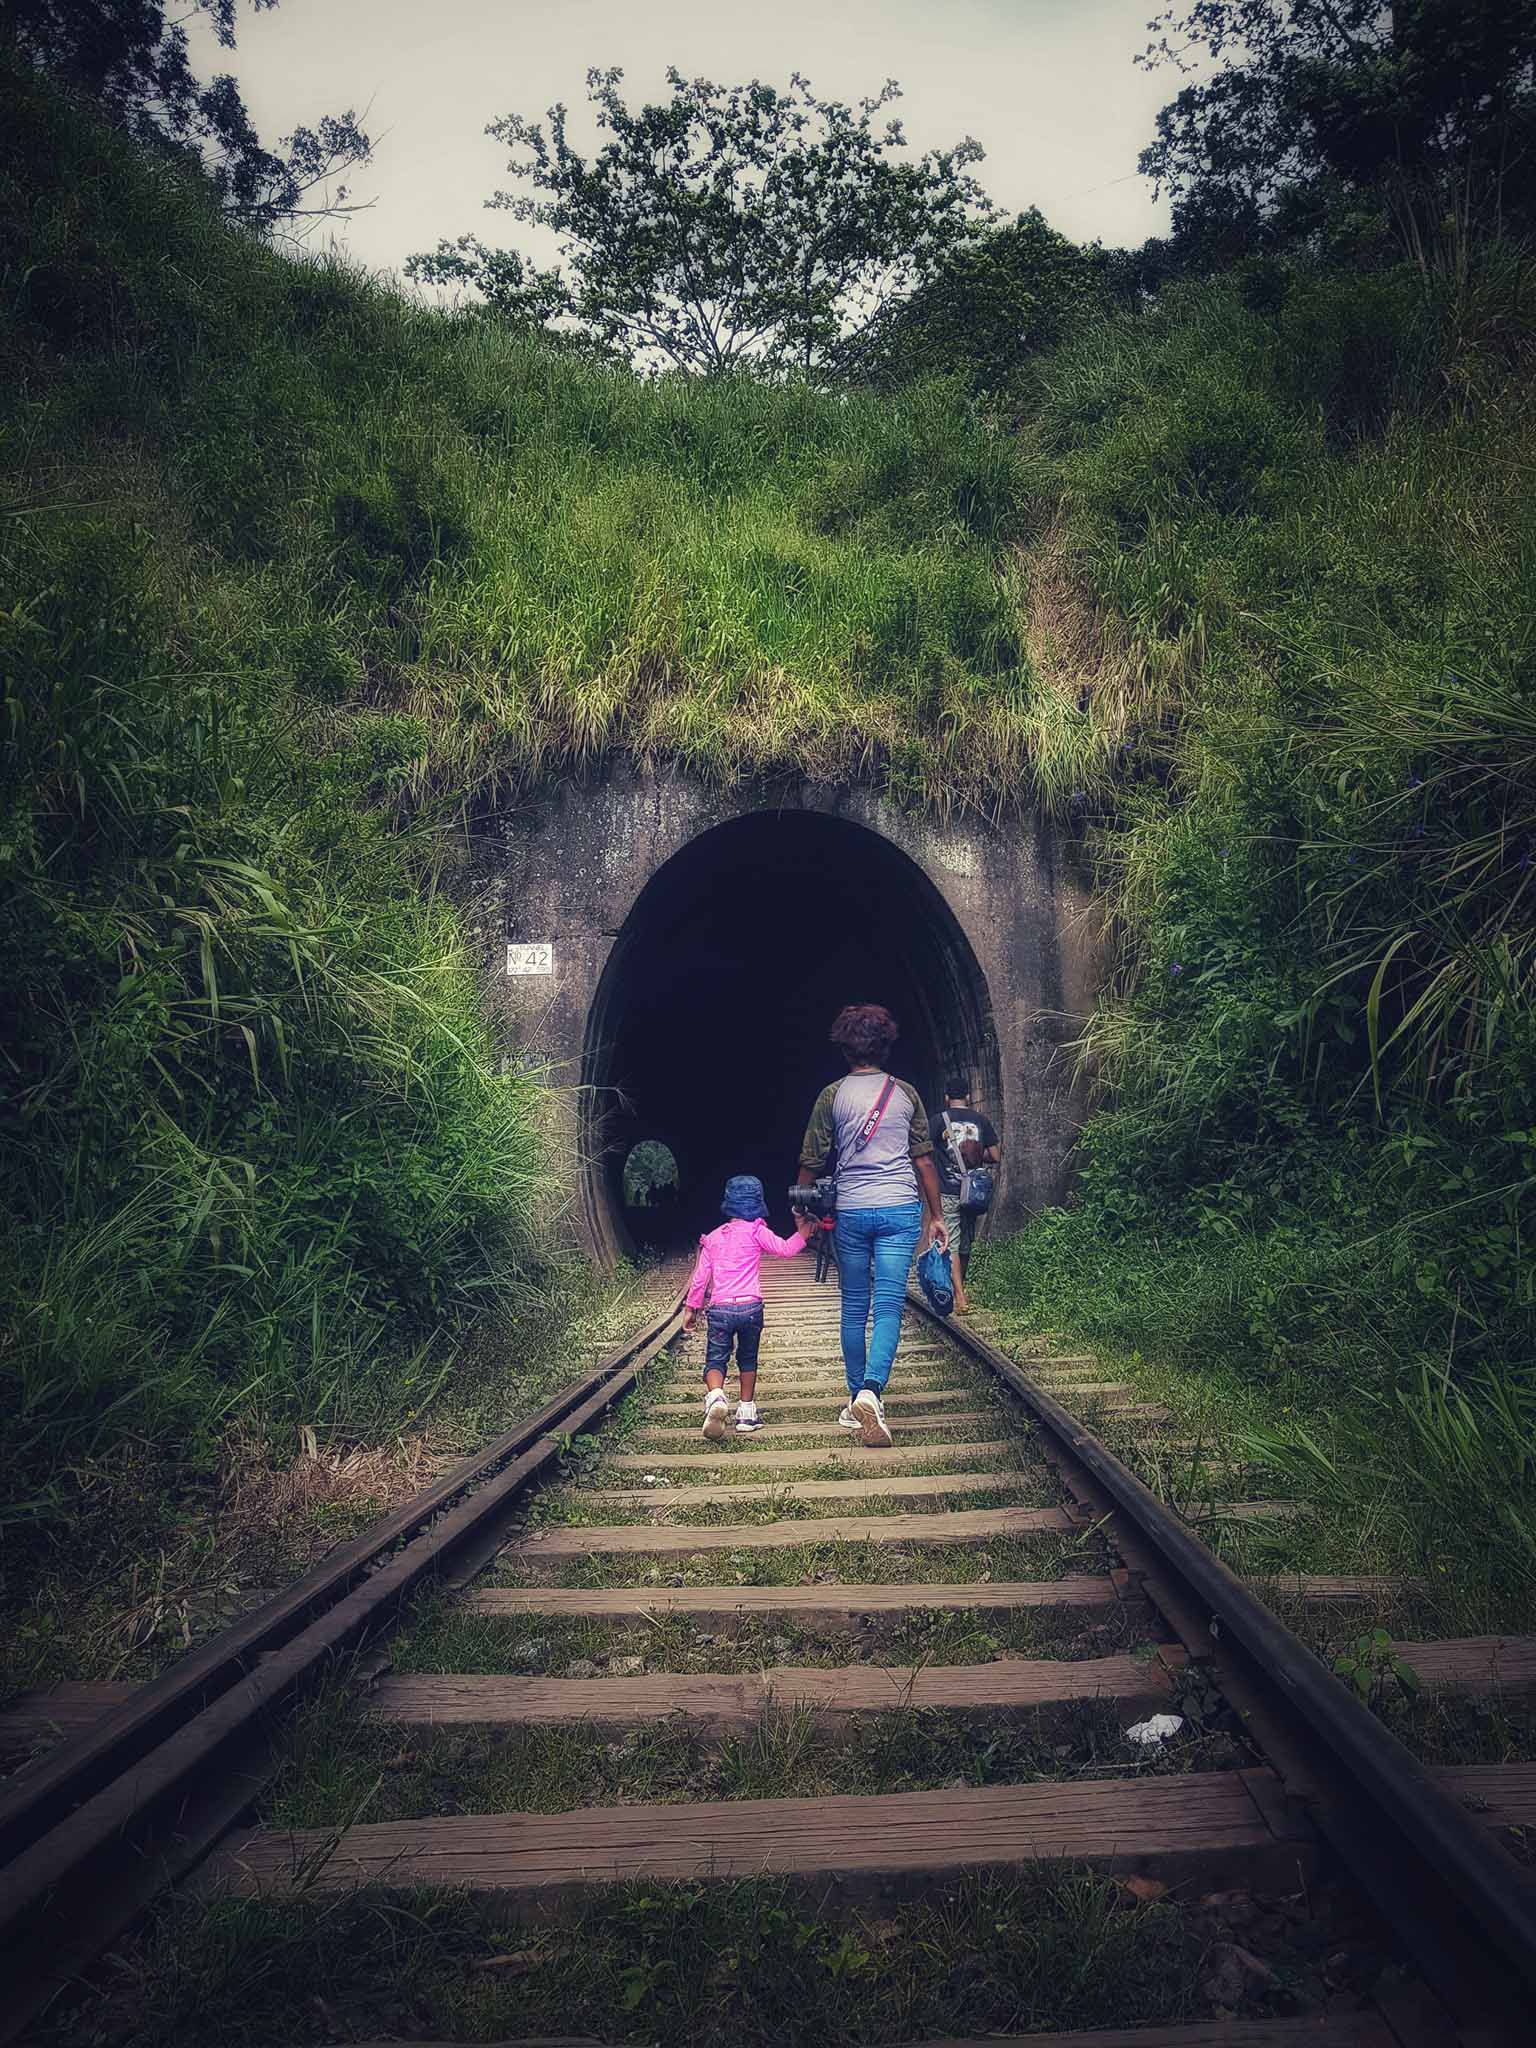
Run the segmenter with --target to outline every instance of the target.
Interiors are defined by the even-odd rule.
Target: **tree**
[[[952,252],[908,297],[891,305],[845,352],[849,373],[885,389],[928,375],[960,374],[980,390],[996,396],[1009,390],[1031,357],[1055,345],[1108,300],[1109,259],[1101,248],[1082,248],[1051,228],[1036,208],[1008,223],[981,233]]]
[[[95,100],[113,122],[145,143],[192,160],[208,175],[228,215],[260,230],[350,212],[347,186],[332,183],[370,159],[371,143],[352,109],[281,138],[282,156],[261,145],[233,77],[222,73],[204,87],[192,71],[184,22],[193,11],[208,16],[221,48],[235,47],[236,0],[190,0],[180,20],[168,20],[164,0],[7,0],[0,18],[0,41],[8,40],[26,62]],[[279,0],[252,0],[254,12],[270,10]]]
[[[816,99],[807,80],[795,73],[786,92],[756,81],[736,88],[685,78],[673,67],[670,100],[631,111],[620,94],[620,70],[590,70],[587,93],[606,141],[590,162],[571,146],[565,106],[551,108],[545,125],[511,114],[487,130],[515,151],[508,168],[527,190],[497,192],[487,203],[560,237],[559,268],[538,272],[522,255],[466,238],[410,260],[408,274],[429,282],[474,285],[497,315],[542,328],[563,321],[594,343],[646,363],[712,373],[750,362],[761,368],[821,373],[888,302],[931,273],[993,210],[967,168],[984,154],[971,139],[914,160],[897,160],[907,146],[899,121],[877,119],[900,94],[894,81],[857,107]]]
[[[1251,239],[1292,216],[1301,225],[1312,215],[1307,195],[1320,188],[1344,195],[1369,187],[1386,193],[1417,254],[1428,222],[1442,215],[1453,180],[1455,211],[1463,218],[1477,210],[1495,227],[1531,211],[1536,167],[1536,8],[1527,0],[1211,0],[1200,0],[1184,14],[1171,9],[1151,24],[1158,37],[1139,61],[1185,68],[1193,50],[1215,64],[1214,76],[1185,87],[1158,116],[1156,140],[1141,155],[1140,168],[1175,198],[1175,237],[1217,248],[1221,222]]]

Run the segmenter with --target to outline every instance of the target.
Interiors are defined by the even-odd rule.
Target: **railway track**
[[[767,1275],[761,1432],[712,1447],[698,1436],[697,1339],[684,1347],[671,1310],[523,1424],[261,1610],[125,1701],[61,1692],[53,1711],[82,1725],[0,1792],[0,2040],[12,2040],[169,1883],[266,1898],[460,1886],[524,1918],[618,1879],[714,1881],[774,1874],[831,1914],[911,1896],[980,1870],[1084,1866],[1156,1890],[1294,1895],[1341,1869],[1374,1906],[1421,1980],[1376,2006],[1322,2015],[1029,2038],[1041,2044],[1376,2048],[1530,2042],[1536,1982],[1536,1897],[1508,1836],[1536,1826],[1536,1765],[1425,1769],[1201,1541],[1198,1515],[1174,1515],[1071,1409],[1073,1400],[1161,1437],[1164,1418],[1071,1356],[1018,1365],[969,1329],[943,1327],[914,1301],[890,1403],[895,1448],[873,1453],[838,1431],[837,1299],[798,1263]],[[943,1716],[981,1741],[1003,1721],[1046,1730],[1088,1710],[1127,1725],[1164,1712],[1228,1728],[1229,1768],[1109,1768],[913,1790],[579,1805],[557,1812],[458,1811],[309,1829],[250,1822],[270,1783],[287,1712],[358,1649],[385,1638],[414,1594],[446,1585],[472,1627],[527,1637],[520,1669],[377,1669],[359,1701],[359,1724],[425,1740],[444,1730],[505,1733],[563,1726],[620,1735],[686,1722],[711,1737],[753,1730],[768,1714],[800,1714],[827,1740],[900,1717]],[[1444,1690],[1531,1685],[1533,1646],[1474,1642],[1400,1646]],[[1376,1590],[1373,1582],[1311,1578],[1291,1595],[1344,1608]],[[626,1407],[595,1461],[569,1454],[621,1402]],[[1287,1513],[1286,1502],[1234,1499],[1204,1512],[1257,1518]],[[574,1659],[571,1647],[630,1642],[642,1630],[641,1654]],[[691,1654],[667,1651],[688,1629]]]

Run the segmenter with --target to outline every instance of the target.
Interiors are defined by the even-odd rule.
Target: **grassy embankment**
[[[1460,282],[1291,275],[1288,291],[1185,287],[1147,314],[1101,324],[1040,367],[1023,437],[1008,441],[943,388],[877,404],[746,385],[648,384],[590,369],[228,234],[196,191],[31,86],[8,88],[0,189],[8,248],[1,546],[9,749],[0,944],[13,1016],[2,1119],[8,1599],[65,1537],[77,1561],[142,1560],[223,1461],[286,1459],[306,1423],[329,1445],[382,1441],[446,1403],[467,1429],[505,1413],[560,1361],[464,1352],[489,1307],[524,1303],[549,1334],[572,1287],[541,1251],[535,1097],[486,1032],[449,890],[454,824],[537,776],[628,746],[722,775],[746,767],[875,774],[907,797],[941,796],[955,763],[997,800],[1039,792],[1092,844],[1121,943],[1120,980],[1087,1038],[1108,1092],[1086,1140],[1080,1200],[992,1253],[983,1289],[1024,1330],[1047,1324],[1090,1339],[1200,1425],[1240,1430],[1290,1485],[1364,1532],[1373,1562],[1438,1567],[1517,1602],[1533,1561],[1533,1298],[1526,1247],[1533,1166],[1531,655],[1533,568],[1530,263],[1518,251],[1478,251]]]
[[[1017,1334],[1052,1328],[1089,1341],[1176,1414],[1170,1432],[1265,1460],[1268,1487],[1314,1502],[1322,1525],[1249,1531],[1250,1563],[1424,1572],[1439,1586],[1441,1629],[1529,1624],[1536,1559],[1536,1281],[1529,1253],[1536,1186],[1536,427],[1527,398],[1536,345],[1536,264],[1520,249],[1474,251],[1464,280],[1293,275],[1276,311],[1251,311],[1240,283],[1170,292],[1155,312],[1097,329],[1041,368],[1030,432],[1039,485],[1060,492],[1066,545],[1126,632],[1109,674],[1065,718],[1080,765],[1067,807],[1092,845],[1119,945],[1118,978],[1083,1041],[1105,1093],[1084,1139],[1078,1199],[989,1253],[979,1291]],[[1125,733],[1115,694],[1129,672],[1152,710]]]
[[[372,1496],[326,1463],[429,1430],[438,1449],[503,1420],[570,1364],[564,1336],[584,1283],[547,1254],[536,1087],[504,1063],[483,1016],[451,884],[456,832],[499,794],[619,746],[664,752],[710,774],[747,766],[873,773],[909,791],[945,772],[931,739],[978,752],[996,788],[1022,773],[1031,691],[1005,543],[1020,515],[1019,454],[942,390],[890,406],[738,384],[687,388],[582,368],[469,317],[441,316],[339,267],[290,260],[223,227],[203,192],[34,84],[4,80],[0,135],[0,664],[5,680],[0,974],[7,1010],[0,1113],[0,1491],[7,1654],[0,1680],[144,1670],[227,1610],[229,1577],[269,1584],[295,1561],[266,1540],[277,1520],[335,1534]],[[307,1428],[321,1457],[290,1469]]]

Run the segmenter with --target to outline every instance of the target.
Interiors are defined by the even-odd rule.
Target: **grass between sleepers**
[[[706,1502],[690,1506],[686,1500],[670,1500],[664,1490],[656,1489],[647,1500],[636,1503],[587,1502],[579,1493],[558,1497],[542,1495],[529,1514],[529,1528],[651,1525],[666,1528],[685,1526],[765,1525],[786,1520],[811,1521],[853,1516],[885,1516],[912,1512],[967,1511],[1020,1505],[1054,1505],[1060,1491],[1047,1470],[1034,1475],[1023,1473],[1005,1483],[943,1494],[934,1506],[893,1495],[803,1499],[794,1493],[792,1484],[775,1484],[770,1498]]]
[[[1049,1533],[990,1537],[979,1543],[884,1545],[808,1540],[787,1549],[755,1550],[748,1545],[722,1552],[668,1554],[660,1563],[647,1565],[644,1554],[600,1554],[572,1560],[503,1559],[484,1583],[489,1586],[607,1589],[630,1586],[798,1586],[804,1584],[885,1585],[939,1583],[985,1584],[995,1581],[1063,1579],[1074,1572],[1104,1573],[1116,1562],[1097,1535],[1090,1531],[1081,1536]]]
[[[782,1881],[614,1886],[549,1925],[508,1929],[491,1906],[442,1889],[386,1900],[361,1895],[283,1902],[169,1900],[113,1960],[109,2001],[54,2018],[37,2036],[38,2048],[257,2048],[384,2035],[482,2040],[578,2031],[600,2040],[642,2039],[663,2048],[713,2048],[726,2037],[748,2048],[847,2048],[948,2035],[1137,2025],[1208,2018],[1221,1997],[1212,1954],[1235,1939],[1265,1964],[1239,1992],[1245,2015],[1316,2010],[1365,1996],[1386,1965],[1378,1931],[1327,1886],[1302,1899],[1230,1896],[1212,1906],[1133,1897],[1125,1887],[1082,1872],[971,1877],[917,1901],[890,1903],[877,1912],[819,1912]]]
[[[804,1463],[769,1467],[761,1463],[717,1461],[714,1448],[701,1441],[689,1464],[634,1470],[605,1465],[596,1439],[589,1439],[591,1454],[567,1459],[562,1472],[570,1499],[590,1488],[654,1491],[661,1500],[685,1496],[690,1489],[715,1486],[792,1485],[802,1480],[844,1480],[865,1477],[864,1462],[826,1454],[809,1453]],[[959,1457],[939,1444],[924,1445],[909,1453],[899,1450],[891,1461],[882,1454],[870,1454],[871,1476],[877,1476],[884,1464],[905,1479],[937,1475],[1016,1473],[1022,1478],[1039,1471],[1042,1463],[1025,1436],[996,1439],[997,1449]]]
[[[908,1420],[887,1414],[895,1456],[901,1456],[906,1448],[933,1454],[942,1452],[945,1442],[990,1440],[1002,1433],[997,1416],[969,1409],[935,1417],[921,1416]],[[796,1449],[826,1455],[838,1442],[858,1447],[859,1440],[852,1432],[834,1431],[815,1417],[791,1417],[748,1437],[731,1431],[710,1447],[709,1456],[753,1455],[755,1451]],[[699,1419],[651,1415],[638,1420],[629,1440],[614,1439],[613,1449],[697,1453],[704,1443]],[[825,1420],[827,1425],[834,1423],[838,1410],[834,1404]]]
[[[1189,1773],[1246,1767],[1256,1760],[1248,1744],[1231,1732],[1187,1727],[1178,1737],[1148,1752],[1124,1740],[1124,1717],[1114,1701],[1078,1701],[1050,1714],[973,1716],[905,1707],[893,1681],[891,1711],[867,1714],[847,1729],[821,1730],[810,1709],[791,1702],[767,1708],[745,1733],[700,1731],[681,1717],[636,1725],[619,1738],[590,1726],[542,1726],[504,1730],[421,1730],[357,1723],[350,1698],[320,1702],[300,1722],[262,1817],[275,1827],[314,1828],[455,1814],[567,1811],[582,1807],[880,1794],[994,1785]]]
[[[993,1616],[938,1608],[866,1619],[859,1627],[818,1630],[776,1618],[739,1617],[734,1626],[705,1629],[689,1617],[663,1610],[625,1624],[531,1612],[512,1619],[475,1614],[444,1598],[425,1602],[403,1632],[391,1641],[391,1669],[398,1673],[468,1673],[572,1676],[572,1666],[606,1668],[612,1661],[639,1658],[646,1672],[728,1675],[779,1665],[835,1668],[854,1662],[890,1667],[988,1662],[1001,1655],[1078,1659],[1126,1653],[1147,1643],[1140,1615],[1117,1608],[1087,1614],[1069,1609],[1031,1608]]]

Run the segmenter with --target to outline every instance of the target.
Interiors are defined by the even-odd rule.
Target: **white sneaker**
[[[838,1418],[838,1426],[848,1431],[857,1432],[862,1429],[862,1425],[858,1417],[853,1414],[851,1404],[847,1404],[841,1412]]]
[[[755,1402],[740,1402],[737,1407],[735,1425],[737,1433],[752,1433],[763,1426]]]
[[[866,1388],[857,1395],[851,1405],[851,1411],[862,1434],[865,1447],[888,1448],[892,1445],[892,1433],[884,1417],[883,1406],[878,1396]]]
[[[727,1398],[721,1389],[710,1389],[705,1398],[702,1432],[705,1438],[717,1442],[723,1438],[726,1432],[729,1411]]]

